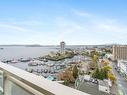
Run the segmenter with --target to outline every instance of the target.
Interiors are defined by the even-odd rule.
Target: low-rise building
[[[121,74],[127,78],[127,60],[118,60],[117,66],[119,71],[120,71]]]
[[[105,57],[109,59],[113,60],[113,55],[111,54],[106,54]]]

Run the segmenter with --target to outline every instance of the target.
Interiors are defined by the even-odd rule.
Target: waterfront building
[[[60,53],[63,54],[65,53],[65,42],[63,41],[61,42],[60,43]]]

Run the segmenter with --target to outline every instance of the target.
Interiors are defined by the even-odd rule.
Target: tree
[[[107,72],[111,70],[113,68],[109,66],[104,66],[103,69]]]
[[[103,50],[107,53],[112,53],[112,50],[107,48],[106,48]]]
[[[84,51],[80,54],[84,56],[89,56],[89,52],[85,51]]]
[[[94,63],[97,63],[98,56],[96,55],[94,55],[92,59]]]
[[[95,70],[94,71],[92,75],[93,78],[97,78],[98,80],[99,74],[99,68],[98,68]]]
[[[100,72],[99,73],[99,79],[104,80],[102,79],[107,79],[107,72],[105,72],[105,70],[101,68]]]
[[[105,71],[102,67],[101,69],[97,68],[92,75],[92,77],[98,79],[102,80],[107,78],[107,72],[105,72]]]
[[[76,65],[73,67],[73,77],[76,79],[78,76],[78,69]]]
[[[98,57],[99,56],[95,55],[92,57],[93,67],[93,68],[97,67],[97,63]]]
[[[65,80],[65,82],[73,82],[75,80],[72,74],[71,68],[69,68],[64,71],[60,73],[59,72],[59,76],[58,74],[60,80]]]
[[[68,80],[64,80],[63,84],[65,85],[69,85],[70,81]]]
[[[111,72],[110,74],[109,72],[108,77],[112,82],[114,84],[116,80],[116,78]]]
[[[90,52],[90,56],[93,57],[95,55],[100,56],[100,53],[95,50],[94,50]]]

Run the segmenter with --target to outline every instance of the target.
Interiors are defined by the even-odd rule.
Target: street
[[[115,75],[117,79],[117,83],[118,91],[119,95],[127,95],[127,80],[124,79],[117,71],[114,67],[112,63],[112,68],[113,72]]]

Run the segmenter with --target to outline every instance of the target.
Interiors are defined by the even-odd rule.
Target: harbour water
[[[0,48],[4,48],[2,49],[0,49],[0,60],[7,59],[13,59],[24,58],[33,57],[31,58],[36,57],[43,56],[47,54],[51,51],[59,51],[55,48],[57,47],[49,47],[51,46],[47,47],[49,46],[45,47],[32,47],[18,46],[3,46],[5,47],[0,47]]]

